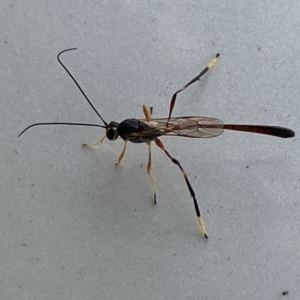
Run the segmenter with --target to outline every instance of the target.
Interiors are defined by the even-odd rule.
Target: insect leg
[[[154,204],[156,204],[156,183],[154,178],[151,173],[152,162],[151,159],[151,141],[148,141],[147,143],[148,147],[149,155],[147,167],[147,172],[151,182],[153,192],[154,196]]]
[[[106,137],[106,134],[104,137],[97,142],[96,143],[88,144],[83,144],[82,147],[89,147],[90,148],[95,147],[102,143]]]
[[[172,118],[171,117],[172,112],[174,108],[177,95],[179,93],[184,90],[189,86],[200,79],[204,74],[208,72],[208,70],[212,68],[216,63],[219,56],[219,53],[216,54],[216,55],[200,73],[199,75],[198,75],[176,92],[174,94],[172,97],[170,104],[169,110],[169,114],[168,119]]]
[[[143,107],[143,112],[145,116],[146,120],[151,120],[152,118],[152,112],[153,108],[151,106],[150,111],[148,109],[145,104],[144,106],[143,104],[142,109]]]
[[[118,165],[123,161],[127,147],[128,142],[126,139],[124,142],[124,147],[119,157],[117,162],[115,163],[116,167]]]
[[[152,162],[151,155],[151,141],[148,141],[147,143],[148,147],[149,159],[148,157],[147,172],[151,183],[154,196],[154,204],[156,204],[156,183],[154,178],[151,173]],[[143,107],[143,112],[145,116],[146,120],[151,120],[152,118],[153,107],[150,107],[150,112],[149,110],[144,104]]]
[[[200,230],[206,239],[208,238],[206,231],[205,225],[200,213],[200,209],[197,202],[195,193],[190,183],[186,173],[182,167],[179,161],[170,155],[168,151],[166,150],[164,144],[159,140],[161,139],[156,139],[155,142],[158,147],[162,149],[165,153],[171,160],[171,161],[179,167],[185,180],[188,187],[189,191],[191,195],[192,196],[196,214],[197,216],[199,227]]]

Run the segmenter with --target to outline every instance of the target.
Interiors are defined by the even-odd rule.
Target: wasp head
[[[106,138],[107,136],[108,140],[112,140],[113,141],[117,139],[118,137],[118,133],[117,128],[119,124],[120,123],[114,122],[116,121],[112,121],[107,125],[106,130]]]

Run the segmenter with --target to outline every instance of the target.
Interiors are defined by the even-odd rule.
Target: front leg
[[[102,143],[106,137],[106,134],[104,137],[97,142],[96,143],[86,144],[82,144],[82,147],[91,148],[95,147]]]
[[[117,163],[116,161],[115,166],[119,165],[124,159],[125,153],[127,148],[128,140],[125,140],[124,143],[124,147],[119,157]]]

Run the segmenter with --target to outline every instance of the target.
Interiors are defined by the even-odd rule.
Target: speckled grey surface
[[[153,207],[151,187],[146,173],[147,149],[145,145],[130,145],[124,164],[115,169],[114,164],[122,148],[122,141],[106,142],[97,149],[82,149],[80,144],[97,140],[104,134],[100,129],[73,127],[36,127],[17,139],[18,133],[31,123],[43,121],[69,121],[101,123],[65,72],[56,61],[56,54],[65,48],[78,47],[77,51],[68,53],[62,58],[106,121],[142,117],[142,104],[153,105],[155,117],[166,117],[172,94],[200,71],[217,52],[221,53],[220,60],[210,74],[179,96],[174,115],[201,115],[215,117],[229,123],[257,123],[287,126],[299,133],[300,95],[299,57],[300,1],[279,1],[254,4],[247,1],[168,1],[65,1],[61,3],[49,1],[4,1],[0,2],[1,46],[0,65],[1,114],[0,183],[1,192],[0,227],[1,253],[0,283],[1,299],[280,299],[282,291],[287,290],[289,299],[300,299],[300,267],[299,138],[287,140],[253,134],[229,132],[215,139],[201,140],[173,138],[164,138],[165,145],[186,169],[199,200],[210,238],[206,242],[200,235],[196,224],[192,201],[179,171],[158,148],[153,150],[153,173],[157,180],[158,205]]]

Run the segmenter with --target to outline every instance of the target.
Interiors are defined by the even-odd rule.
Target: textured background
[[[222,53],[218,65],[199,83],[195,84],[179,96],[174,115],[198,115],[215,117],[229,123],[268,124],[290,127],[299,133],[300,104],[299,99],[299,59],[300,1],[265,1],[255,4],[250,1],[174,1],[143,1],[12,1],[2,0],[0,4],[1,45],[0,160],[0,239],[1,243],[0,278],[1,299],[280,299],[283,291],[289,291],[288,299],[300,299],[300,267],[299,138],[285,139],[230,131],[215,139],[203,140],[172,138],[162,139],[170,152],[181,161],[189,176],[200,203],[210,239],[206,242],[198,232],[192,201],[178,168],[158,149],[153,149],[153,173],[157,180],[158,205],[153,207],[151,187],[145,171],[147,156],[147,146],[130,144],[124,164],[115,169],[114,164],[123,146],[122,141],[106,142],[95,150],[81,148],[82,143],[94,142],[104,134],[102,129],[75,127],[36,127],[18,139],[17,134],[31,123],[48,121],[101,122],[56,60],[57,53],[65,48],[78,47],[77,51],[67,53],[62,58],[107,122],[142,117],[142,104],[153,105],[155,117],[166,117],[172,94],[200,71],[217,52]]]

